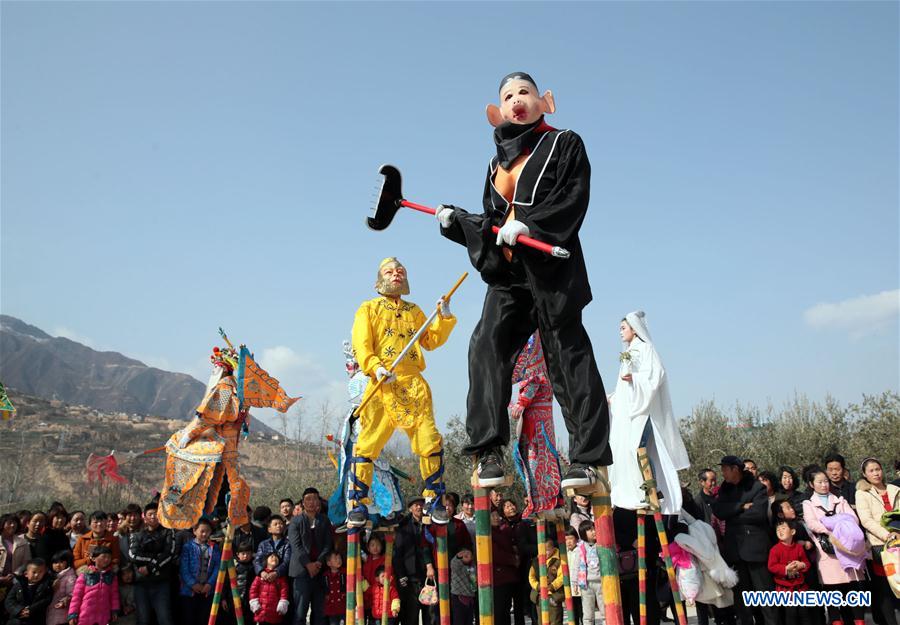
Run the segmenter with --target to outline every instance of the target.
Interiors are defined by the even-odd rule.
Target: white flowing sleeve
[[[638,349],[640,353],[639,367],[632,374],[633,393],[632,400],[632,417],[648,415],[655,396],[664,380],[665,374],[661,361],[651,345],[641,344]]]

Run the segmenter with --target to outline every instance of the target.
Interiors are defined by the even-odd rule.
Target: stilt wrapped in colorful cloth
[[[597,481],[587,489],[567,489],[567,495],[579,494],[590,498],[594,520],[597,553],[600,561],[601,577],[601,588],[603,599],[606,625],[623,625],[623,614],[615,537],[613,525],[613,513],[610,497],[609,484],[605,467],[599,467],[597,471]]]
[[[565,504],[560,490],[561,470],[553,420],[553,395],[539,333],[535,332],[527,341],[517,359],[511,382],[519,385],[517,399],[509,405],[510,415],[517,420],[518,440],[513,450],[513,454],[517,470],[524,483],[528,501],[522,514],[523,518],[560,508]]]
[[[477,622],[481,625],[494,625],[493,610],[494,606],[493,585],[493,570],[490,511],[491,506],[489,489],[479,487],[475,480],[478,476],[473,476],[476,531],[476,570],[477,580],[478,614]]]
[[[192,528],[203,514],[210,514],[219,500],[221,488],[227,475],[230,492],[228,515],[230,524],[241,525],[249,522],[247,511],[250,493],[239,467],[238,444],[242,430],[246,430],[249,419],[249,407],[271,407],[284,413],[298,398],[289,398],[278,382],[257,365],[244,345],[238,354],[233,348],[214,349],[211,359],[215,367],[204,397],[197,409],[195,418],[186,426],[172,435],[165,447],[167,455],[164,484],[159,504],[159,520],[163,526],[175,529]]]
[[[564,586],[565,608],[564,620],[567,625],[578,625],[575,620],[574,604],[573,600],[569,564],[565,536],[565,522],[558,518],[555,522],[557,542],[559,546],[560,561],[561,565]]]
[[[354,528],[348,531],[347,542],[347,580],[345,621],[345,625],[355,624],[357,603],[363,601],[363,597],[358,594],[358,578],[362,575],[359,564],[360,558],[360,529]]]
[[[687,625],[687,620],[678,585],[676,574],[669,549],[668,540],[663,522],[659,501],[648,455],[645,447],[640,447],[637,452],[639,465],[646,481],[644,487],[647,497],[650,511],[652,510],[663,557],[673,596],[673,601],[678,619],[679,625]]]
[[[440,625],[450,625],[451,620],[450,609],[450,577],[448,553],[447,525],[436,525],[433,530],[437,544],[437,577],[439,604],[439,621]]]
[[[536,521],[537,531],[537,535],[539,583],[539,608],[541,625],[550,625],[550,613],[548,579],[546,542],[546,523],[545,518],[539,517]]]
[[[389,625],[389,620],[391,600],[390,597],[393,572],[394,533],[392,528],[384,532],[385,548],[385,582],[383,590],[382,603],[382,614],[381,625]]]

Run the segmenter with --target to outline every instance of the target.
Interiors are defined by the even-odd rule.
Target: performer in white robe
[[[672,408],[666,372],[652,342],[643,311],[635,311],[626,315],[621,324],[620,329],[625,348],[620,359],[620,369],[615,392],[609,397],[611,409],[611,426],[610,441],[614,457],[609,469],[612,502],[615,507],[635,510],[647,507],[645,493],[641,489],[644,479],[638,463],[637,451],[644,439],[659,494],[662,498],[660,503],[663,514],[678,514],[682,505],[681,489],[677,471],[689,467],[689,461]]]

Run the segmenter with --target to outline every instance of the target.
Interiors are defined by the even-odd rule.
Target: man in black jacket
[[[426,579],[435,577],[435,569],[433,564],[431,548],[425,537],[425,527],[422,523],[424,498],[416,496],[408,504],[409,515],[405,517],[395,531],[394,563],[394,572],[399,585],[398,592],[401,604],[400,621],[402,625],[419,625],[419,613],[421,608],[423,625],[431,625],[435,622],[433,612],[429,607],[423,606],[418,602],[418,596]]]
[[[765,486],[744,469],[740,458],[728,455],[720,460],[723,483],[712,506],[712,513],[725,522],[726,527],[721,549],[724,560],[738,572],[739,582],[735,589],[735,608],[742,625],[754,625],[753,610],[745,605],[741,591],[774,591],[774,583],[767,566],[770,543],[767,512],[768,498]],[[778,615],[775,607],[762,607],[761,611],[766,625],[778,625]]]
[[[310,625],[324,625],[324,588],[322,571],[325,567],[326,560],[333,547],[331,523],[325,515],[321,514],[321,504],[318,490],[311,487],[304,491],[302,500],[303,514],[292,517],[288,531],[288,537],[291,547],[291,557],[289,569],[289,575],[292,580],[294,610],[294,625],[304,625],[311,606]]]
[[[47,573],[47,565],[41,558],[34,558],[28,562],[22,575],[15,575],[9,592],[5,598],[4,606],[9,617],[8,625],[22,625],[41,624],[45,623],[46,610],[52,600],[53,590],[51,577]]]
[[[157,515],[158,504],[150,503],[145,506],[143,513],[143,528],[129,535],[128,557],[136,568],[134,593],[137,625],[149,625],[153,620],[154,613],[158,625],[173,625],[171,606],[171,590],[172,564],[175,552],[173,531],[160,525]]]
[[[715,472],[709,468],[705,468],[700,471],[698,475],[699,485],[700,489],[695,498],[695,502],[700,510],[704,513],[702,520],[710,525],[713,515],[711,506],[715,499],[715,492],[717,478]]]
[[[832,453],[825,457],[823,464],[826,474],[829,480],[830,492],[838,497],[843,497],[855,510],[855,500],[856,488],[854,483],[849,480],[845,479],[846,467],[846,462],[844,457],[837,453]]]

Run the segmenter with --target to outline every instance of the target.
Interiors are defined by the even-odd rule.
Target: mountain
[[[0,314],[0,378],[5,386],[26,394],[94,408],[104,411],[157,416],[181,420],[190,418],[203,396],[205,385],[187,374],[163,371],[115,352],[100,352],[66,338],[55,337],[14,317]]]

